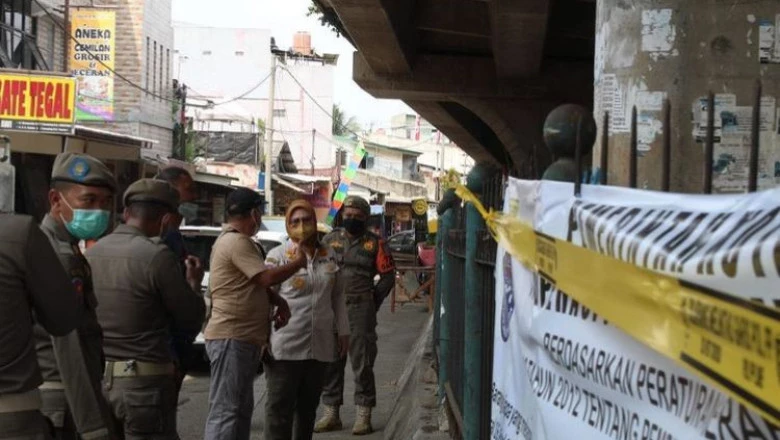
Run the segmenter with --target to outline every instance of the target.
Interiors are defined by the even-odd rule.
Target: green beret
[[[116,189],[116,181],[113,174],[106,165],[99,160],[89,155],[77,153],[66,152],[58,155],[54,161],[51,178],[52,182],[69,182],[87,186],[94,186],[105,187],[115,191]]]
[[[343,208],[352,208],[360,210],[366,214],[366,216],[370,216],[370,206],[368,202],[364,199],[358,196],[348,196],[345,200],[343,204]]]
[[[154,203],[164,205],[172,211],[177,211],[179,204],[179,195],[175,188],[165,181],[154,179],[140,179],[129,186],[125,192],[123,198],[123,202],[125,207],[137,202]]]

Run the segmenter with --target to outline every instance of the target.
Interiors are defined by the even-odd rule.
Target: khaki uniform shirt
[[[339,288],[343,290],[345,295],[372,295],[377,302],[381,302],[389,293],[394,285],[395,273],[395,265],[386,242],[371,232],[367,232],[359,237],[351,238],[344,229],[337,229],[325,236],[322,242],[335,251],[341,270],[339,281]],[[374,278],[379,273],[380,281],[375,285]]]
[[[336,360],[336,340],[333,333],[335,327],[339,335],[349,335],[349,325],[343,292],[335,287],[339,269],[335,254],[332,249],[321,247],[314,256],[308,258],[307,268],[303,268],[279,286],[279,293],[287,302],[291,311],[291,318],[286,326],[272,332],[271,345],[274,358],[280,360],[308,360],[312,359],[323,362],[332,362]],[[271,250],[265,263],[270,267],[288,264],[294,257],[292,241],[286,243]]]
[[[61,336],[70,333],[80,323],[83,306],[51,245],[30,216],[0,214],[0,394],[22,393],[36,389],[43,382],[34,346],[32,312],[36,315],[37,321],[51,334]]]
[[[205,340],[233,339],[253,344],[260,348],[267,344],[270,330],[270,307],[268,293],[252,279],[266,268],[256,244],[247,236],[237,231],[229,225],[224,225],[222,234],[216,240],[212,248],[210,263],[209,288],[212,304],[211,316],[204,332]]]
[[[172,362],[169,328],[173,325],[184,331],[198,332],[205,317],[205,305],[202,297],[191,289],[186,280],[176,256],[163,244],[157,243],[137,229],[127,225],[120,225],[114,232],[98,241],[85,254],[91,267],[95,293],[100,306],[97,310],[98,320],[104,331],[104,351],[108,361],[123,361],[132,360],[157,363]]]
[[[102,381],[104,366],[102,331],[98,323],[96,313],[97,301],[93,292],[90,267],[78,246],[78,240],[67,232],[65,228],[47,214],[42,221],[41,228],[46,235],[70,278],[73,286],[82,301],[83,319],[77,330],[64,336],[53,337],[40,325],[36,325],[35,330],[38,360],[45,381],[62,381],[70,410],[79,433],[89,433],[106,427],[110,422],[111,418],[102,419],[101,411],[105,418],[111,415],[102,394]],[[54,420],[55,426],[61,426],[62,420]]]

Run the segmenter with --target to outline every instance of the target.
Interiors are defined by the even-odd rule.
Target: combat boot
[[[371,414],[372,410],[371,407],[362,406],[358,406],[357,411],[355,423],[353,427],[352,434],[355,435],[366,435],[372,433],[373,431],[371,424]]]
[[[316,433],[321,433],[341,430],[343,426],[339,414],[339,406],[324,405],[324,416],[315,424],[314,431]]]

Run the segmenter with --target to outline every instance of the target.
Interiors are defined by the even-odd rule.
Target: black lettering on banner
[[[522,415],[519,410],[515,409],[502,392],[498,389],[497,384],[493,381],[492,390],[492,401],[494,405],[498,407],[498,412],[494,411],[493,414],[498,414],[504,420],[508,422],[510,427],[515,426],[515,436],[509,436],[504,432],[503,428],[505,424],[496,423],[495,420],[491,420],[491,437],[494,439],[502,439],[517,438],[521,433],[525,440],[532,440],[533,436],[530,426],[527,421]]]
[[[780,206],[768,212],[762,216],[746,230],[733,241],[727,254],[723,257],[722,264],[722,268],[725,274],[730,277],[735,277],[737,273],[737,258],[742,247],[746,243],[752,238],[762,232],[762,229],[778,218],[778,213],[780,213]],[[755,266],[761,267],[760,257],[758,261],[753,261],[754,269],[756,276],[761,276]],[[760,274],[764,273],[763,268],[760,268]],[[780,226],[774,228],[775,232]]]
[[[591,310],[572,298],[566,293],[560,290],[548,280],[539,276],[537,286],[537,291],[534,297],[534,305],[546,310],[570,316],[579,318],[585,321],[595,322],[601,320],[604,324],[608,323]]]
[[[552,363],[590,382],[650,404],[671,414],[702,432],[708,421],[717,417],[722,407],[729,400],[717,390],[694,380],[667,372],[654,366],[641,363],[617,354],[550,333],[545,333],[542,338],[542,345]],[[579,403],[571,402],[573,398],[588,400],[586,395],[570,395],[576,391],[567,390],[565,379],[555,384],[557,392],[554,396],[553,403],[556,407],[571,408],[570,413],[580,407]],[[529,369],[530,377],[544,377],[537,371],[538,366],[529,360],[534,369]],[[550,383],[549,378],[544,381],[540,380],[534,390],[537,395],[543,383]]]
[[[754,276],[766,277],[771,267],[780,276],[780,240],[777,233],[780,229],[780,207],[776,206],[744,213],[728,212],[698,212],[655,209],[575,202],[572,206],[570,231],[579,231],[581,246],[652,270],[681,272],[694,271],[699,274],[715,275],[717,267],[730,277],[736,277],[738,268],[737,260],[741,257],[751,258],[750,267]]]
[[[728,401],[719,415],[715,419],[715,423],[711,424],[705,434],[705,437],[709,440],[739,440],[743,439],[768,440],[776,440],[780,439],[780,429],[758,415],[754,413],[749,412],[747,408],[735,401]]]

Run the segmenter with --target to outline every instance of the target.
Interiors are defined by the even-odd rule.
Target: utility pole
[[[179,143],[180,141],[178,159],[182,160],[186,160],[186,153],[187,131],[186,108],[187,86],[182,83],[181,85],[180,100],[181,98],[180,121],[180,134]]]
[[[314,175],[315,165],[315,143],[316,129],[312,129],[312,144],[310,161],[311,167],[311,173],[312,177]]]
[[[63,37],[63,60],[64,72],[69,73],[69,57],[70,53],[69,49],[70,45],[70,37],[72,33],[71,29],[70,16],[70,0],[64,0],[64,24],[65,34]]]
[[[267,210],[266,215],[273,215],[273,210],[274,206],[272,184],[272,164],[273,142],[274,118],[275,82],[277,62],[277,56],[272,47],[271,54],[270,89],[268,104],[268,114],[266,122],[266,130],[267,144],[265,153],[264,180],[264,187]]]

